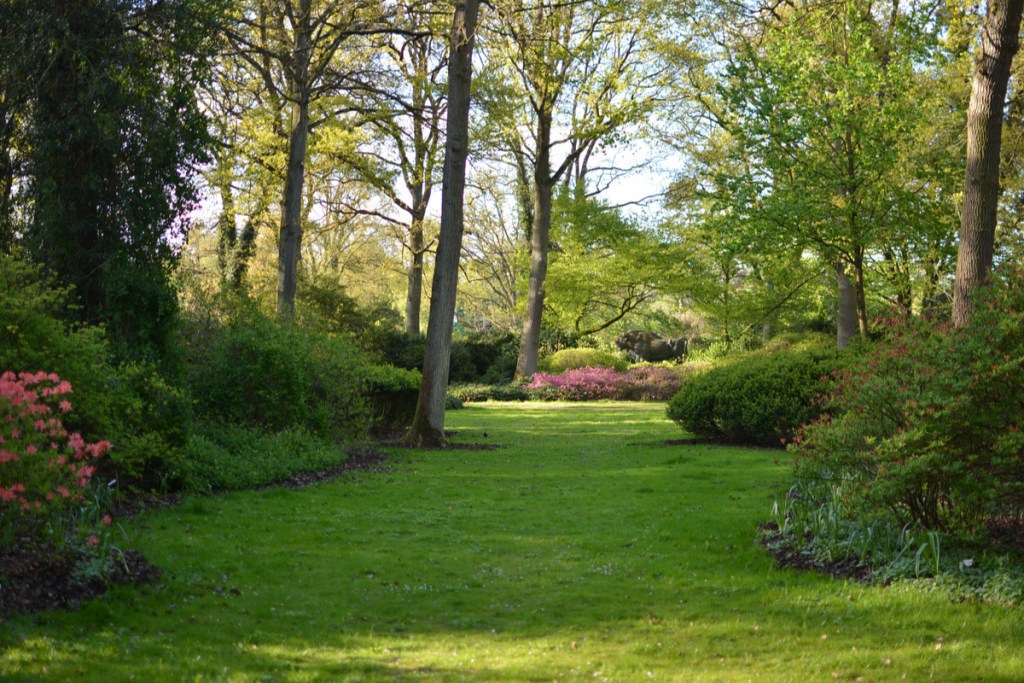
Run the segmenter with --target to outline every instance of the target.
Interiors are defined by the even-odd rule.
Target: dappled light
[[[1024,666],[1016,646],[1015,608],[977,607],[968,612],[939,596],[774,570],[771,559],[755,544],[755,529],[787,475],[769,452],[720,447],[666,445],[676,430],[660,413],[619,406],[617,412],[492,406],[461,410],[450,419],[459,440],[476,441],[485,429],[501,447],[497,451],[396,452],[390,471],[360,474],[299,490],[279,489],[206,498],[142,515],[131,525],[141,547],[166,572],[159,587],[116,591],[75,613],[18,618],[4,627],[4,672],[100,680],[212,679],[347,680],[527,681],[532,680],[790,680],[795,669],[811,677],[849,676],[950,678],[964,666],[995,681]],[[528,416],[532,430],[509,429]],[[581,417],[587,429],[573,431]]]
[[[0,679],[24,681],[538,681],[1021,681],[1024,674],[1024,114],[1019,34],[1024,2],[565,0],[2,0],[0,21]]]

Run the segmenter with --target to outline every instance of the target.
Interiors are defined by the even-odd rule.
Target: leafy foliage
[[[188,349],[187,386],[196,403],[196,410],[205,419],[270,431],[301,428],[321,438],[343,441],[364,436],[370,423],[369,409],[362,391],[368,359],[346,340],[271,319],[258,311],[249,301],[237,300],[224,310],[222,319],[190,319],[184,340]]]
[[[275,483],[302,472],[328,469],[342,462],[346,456],[342,449],[300,428],[290,427],[274,432],[268,432],[239,425],[219,425],[209,422],[201,422],[192,433],[184,450],[185,458],[184,478],[189,488],[201,491],[237,490]]]
[[[628,367],[629,363],[620,354],[589,348],[571,348],[557,351],[541,360],[538,368],[547,373],[560,374],[570,370],[586,368],[608,368],[623,371]]]
[[[512,334],[495,330],[469,333],[452,341],[449,376],[449,381],[454,384],[483,383],[501,384],[510,381],[514,373],[517,349],[517,340]],[[385,362],[400,368],[419,370],[422,366],[425,346],[425,337],[393,331],[385,335],[382,357]]]
[[[978,301],[976,317],[969,326],[957,329],[926,319],[890,320],[887,340],[855,366],[842,373],[828,398],[829,415],[804,429],[793,448],[799,459],[798,478],[804,482],[824,480],[834,485],[829,494],[849,500],[850,514],[856,517],[886,516],[900,523],[973,537],[1019,522],[1024,516],[1024,441],[1021,422],[1024,406],[1018,388],[1024,381],[1020,360],[1024,355],[1024,289],[1019,272],[1004,272]]]
[[[492,401],[525,401],[531,398],[523,382],[513,382],[495,385],[474,383],[450,385],[448,395],[462,403]]]
[[[190,419],[190,411],[181,391],[170,385],[154,366],[140,363],[113,364],[102,328],[71,326],[63,320],[63,313],[70,304],[67,290],[54,287],[37,266],[0,254],[0,368],[33,373],[45,368],[71,383],[76,388],[75,412],[65,418],[65,427],[88,438],[105,437],[115,446],[109,456],[98,463],[103,477],[118,480],[122,486],[147,488],[173,485],[180,465],[179,447],[184,443]]]
[[[672,398],[667,409],[668,416],[687,431],[702,437],[734,443],[778,447],[793,437],[799,427],[820,415],[823,408],[815,403],[816,396],[827,387],[827,375],[843,366],[844,358],[838,352],[813,350],[800,352],[753,353],[690,378],[679,393]]]

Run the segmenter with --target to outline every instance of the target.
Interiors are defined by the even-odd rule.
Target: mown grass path
[[[754,542],[756,524],[765,518],[788,470],[782,453],[717,447],[665,445],[681,435],[659,410],[637,405],[555,406],[473,406],[448,416],[458,442],[496,444],[496,451],[397,452],[390,472],[358,474],[301,490],[278,489],[195,499],[176,508],[148,513],[130,525],[139,547],[167,572],[159,589],[120,589],[74,612],[16,618],[0,628],[0,676],[3,680],[178,681],[802,681],[849,680],[1021,681],[1024,677],[1024,621],[1020,607],[951,604],[943,598],[906,590],[874,588],[776,569]]]

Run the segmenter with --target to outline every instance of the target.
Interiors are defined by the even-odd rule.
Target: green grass
[[[862,680],[1011,681],[1024,679],[1024,628],[1019,607],[951,603],[936,594],[864,586],[776,569],[755,543],[755,525],[767,516],[776,490],[789,475],[777,452],[718,447],[664,445],[681,434],[658,407],[610,403],[593,406],[487,404],[453,412],[447,420],[458,441],[500,445],[492,451],[399,452],[389,473],[366,473],[302,490],[245,492],[192,500],[176,508],[148,513],[130,525],[138,546],[167,572],[158,589],[119,589],[75,612],[18,617],[0,628],[0,675],[4,680],[167,681],[748,681]]]

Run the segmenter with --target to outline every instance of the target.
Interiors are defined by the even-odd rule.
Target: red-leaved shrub
[[[798,458],[798,476],[812,487],[817,481],[839,491],[860,515],[891,515],[898,522],[968,535],[1024,522],[1024,328],[1024,279],[1019,272],[1002,276],[979,297],[971,324],[960,329],[919,318],[887,321],[887,338],[858,364],[840,374],[826,400],[827,414],[802,430],[792,448]]]

